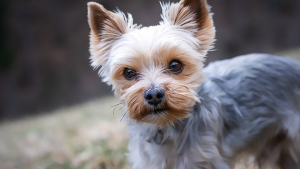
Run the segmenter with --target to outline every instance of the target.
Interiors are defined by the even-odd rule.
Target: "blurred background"
[[[119,132],[125,130],[125,125],[119,122],[120,112],[111,118],[112,106],[118,102],[111,98],[112,94],[110,87],[103,83],[89,64],[89,28],[87,22],[87,0],[0,0],[0,7],[0,160],[1,168],[34,168],[38,160],[44,168],[77,168],[94,168],[121,168],[126,166],[124,156],[118,157],[121,153],[116,153],[120,150],[126,152],[126,136],[120,136]],[[214,14],[214,20],[217,32],[215,50],[209,53],[207,63],[211,61],[229,58],[242,54],[259,52],[266,53],[284,54],[299,59],[300,53],[300,0],[208,0]],[[158,0],[95,0],[110,10],[120,9],[125,13],[132,13],[135,23],[145,26],[159,24],[161,10]],[[115,121],[121,130],[110,130],[108,120]],[[55,149],[49,145],[56,143],[68,149],[57,155],[57,150],[64,149],[58,145]],[[107,157],[101,154],[117,156],[118,160],[102,160]],[[108,143],[105,139],[120,140],[109,148]],[[95,158],[92,167],[85,163],[84,159],[90,161],[91,157]],[[24,160],[19,160],[20,164],[14,162],[17,158]],[[88,139],[94,139],[96,144],[92,143]],[[85,133],[92,133],[88,137]],[[35,154],[33,150],[39,150]],[[88,149],[88,153],[84,152]]]
[[[87,9],[85,0],[28,0],[24,1],[14,0],[1,0],[0,5],[0,102],[0,119],[13,119],[28,116],[74,104],[100,97],[112,95],[111,89],[101,82],[101,79],[97,77],[97,71],[93,71],[89,63],[88,41],[89,29],[87,22]],[[208,61],[229,58],[237,55],[254,52],[263,52],[270,53],[300,47],[300,0],[294,0],[209,0],[212,10],[217,31],[216,50],[208,54]],[[103,0],[97,2],[102,3],[108,10],[113,10],[117,7],[126,13],[132,13],[135,23],[147,26],[159,23],[161,10],[158,1],[152,0]]]

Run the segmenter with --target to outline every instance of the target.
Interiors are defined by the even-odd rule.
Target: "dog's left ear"
[[[180,29],[184,29],[192,32],[197,39],[199,40],[200,44],[199,44],[202,51],[205,52],[212,48],[212,45],[215,39],[215,29],[212,18],[212,14],[210,12],[210,8],[207,4],[207,0],[182,0],[178,3],[172,4],[162,5],[162,16],[163,22],[160,24],[165,24],[178,25]]]

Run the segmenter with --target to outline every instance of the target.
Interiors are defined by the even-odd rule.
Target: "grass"
[[[81,169],[85,168],[90,169],[112,169],[129,168],[126,162],[125,154],[127,151],[128,136],[125,122],[119,122],[122,114],[117,108],[114,115],[112,105],[117,104],[117,100],[110,98],[95,100],[84,104],[56,111],[42,116],[11,122],[6,122],[0,125],[0,159],[1,169],[67,169],[72,168],[77,169]]]
[[[300,60],[300,46],[299,48],[291,49],[280,52],[276,53],[280,55],[288,56],[295,59]]]
[[[118,104],[117,100],[111,97],[107,97],[79,105],[47,113],[37,117],[29,118],[11,122],[4,122],[0,124],[0,168],[3,169],[92,169],[129,169],[130,167],[126,162],[126,157],[128,138],[126,122],[119,122],[123,115],[118,108],[114,111],[113,105]],[[277,54],[287,55],[300,60],[300,48],[286,51]],[[235,169],[256,169],[251,160],[237,165]]]

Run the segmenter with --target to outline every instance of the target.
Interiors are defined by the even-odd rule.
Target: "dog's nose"
[[[149,89],[144,93],[144,97],[145,99],[148,103],[148,104],[156,106],[161,103],[164,98],[165,94],[164,90],[160,88],[151,88],[153,89]]]

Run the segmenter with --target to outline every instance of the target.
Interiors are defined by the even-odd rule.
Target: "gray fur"
[[[131,138],[129,146],[130,153],[129,158],[133,165],[132,168],[137,169],[145,169],[149,168],[162,169],[166,168],[187,169],[228,169],[233,168],[236,161],[243,154],[250,154],[255,156],[260,165],[269,165],[291,169],[300,168],[299,162],[300,158],[300,63],[292,59],[285,57],[260,54],[252,54],[250,55],[240,56],[233,59],[215,62],[207,66],[204,70],[206,77],[205,81],[198,90],[199,97],[201,98],[201,103],[196,103],[189,118],[179,121],[173,126],[167,126],[159,131],[153,124],[142,123],[130,125],[130,130]]]

